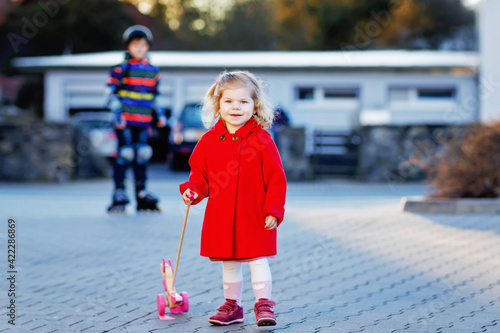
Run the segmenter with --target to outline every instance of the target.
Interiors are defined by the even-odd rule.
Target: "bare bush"
[[[485,198],[498,197],[500,193],[500,121],[490,124],[473,124],[460,136],[451,139],[444,143],[442,152],[436,155],[425,167],[428,176],[426,182],[434,188],[434,192],[429,196],[439,198]]]

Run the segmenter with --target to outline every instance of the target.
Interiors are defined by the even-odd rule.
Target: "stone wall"
[[[52,124],[43,123],[38,121],[25,121],[16,123],[4,124],[0,124],[0,181],[66,181],[74,176],[74,164],[73,131],[70,125]]]
[[[365,181],[378,181],[397,182],[421,180],[425,178],[426,172],[422,166],[429,163],[434,155],[441,150],[445,141],[458,135],[464,130],[465,126],[414,125],[412,126],[369,126],[361,128],[361,142],[359,153],[359,179]]]
[[[111,168],[108,161],[75,149],[81,145],[83,138],[75,135],[75,131],[70,124],[57,124],[29,121],[9,124],[0,124],[0,181],[56,181],[60,182],[75,178],[109,177]],[[420,126],[368,126],[360,129],[361,143],[359,147],[358,179],[364,181],[376,181],[397,182],[421,180],[425,177],[425,171],[422,167],[422,163],[427,163],[442,147],[443,142],[463,131],[465,127],[422,125]],[[308,158],[304,153],[305,139],[304,128],[295,128],[285,127],[277,132],[275,136],[288,180],[300,180],[309,179],[311,171]]]
[[[305,128],[295,128],[286,126],[288,127],[281,127],[274,136],[275,141],[281,156],[284,169],[288,180],[302,180],[309,178],[308,173],[310,172],[309,167],[308,159],[305,154]]]
[[[62,182],[72,179],[83,179],[103,177],[109,177],[111,173],[111,163],[106,157],[94,155],[88,134],[83,131],[68,124],[45,123],[38,120],[25,120],[0,124],[0,181],[47,181]]]

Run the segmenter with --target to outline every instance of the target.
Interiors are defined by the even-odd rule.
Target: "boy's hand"
[[[161,116],[163,117],[159,117],[159,119],[157,123],[157,127],[162,128],[166,126],[167,122],[167,120],[165,116]]]
[[[121,118],[121,122],[116,124],[115,123],[115,128],[121,130],[125,128],[127,124],[125,119],[122,116]]]
[[[278,220],[276,217],[269,215],[267,215],[265,221],[265,227],[267,230],[271,230],[275,229],[278,225]]]
[[[186,205],[194,203],[192,202],[198,198],[198,194],[196,192],[189,190],[191,189],[186,189],[182,196],[184,201]]]

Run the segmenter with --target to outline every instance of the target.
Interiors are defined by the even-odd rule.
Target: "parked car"
[[[89,141],[91,153],[98,156],[109,157],[114,157],[117,147],[117,140],[113,125],[113,117],[112,113],[108,111],[98,112],[87,112],[81,111],[72,116],[70,122],[78,133],[87,137]],[[81,150],[86,148],[80,147]],[[80,153],[84,153],[82,150]]]
[[[170,123],[171,113],[170,109],[166,109],[165,114],[167,118],[167,123],[165,127],[161,128],[157,127],[158,120],[156,114],[153,114],[153,124],[148,142],[153,150],[153,155],[150,162],[164,162],[167,160],[170,150],[169,138],[171,130]]]
[[[77,177],[109,176],[111,169],[110,161],[116,156],[117,144],[117,139],[113,125],[113,115],[108,111],[80,111],[70,118],[70,123],[74,128],[75,165]]]
[[[174,170],[184,170],[189,168],[188,161],[193,151],[196,144],[200,139],[206,130],[201,119],[201,104],[186,104],[180,115],[173,125],[170,137],[171,150],[172,154],[171,167]]]

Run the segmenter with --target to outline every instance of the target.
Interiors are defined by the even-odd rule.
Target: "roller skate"
[[[158,207],[158,203],[159,199],[150,192],[145,190],[140,190],[142,191],[137,192],[136,196],[137,202],[137,211],[145,211],[160,212],[160,208]]]
[[[107,211],[110,213],[125,213],[126,211],[126,206],[129,202],[129,199],[126,193],[125,189],[121,189],[119,188],[114,191],[112,200],[112,204],[108,207]]]

